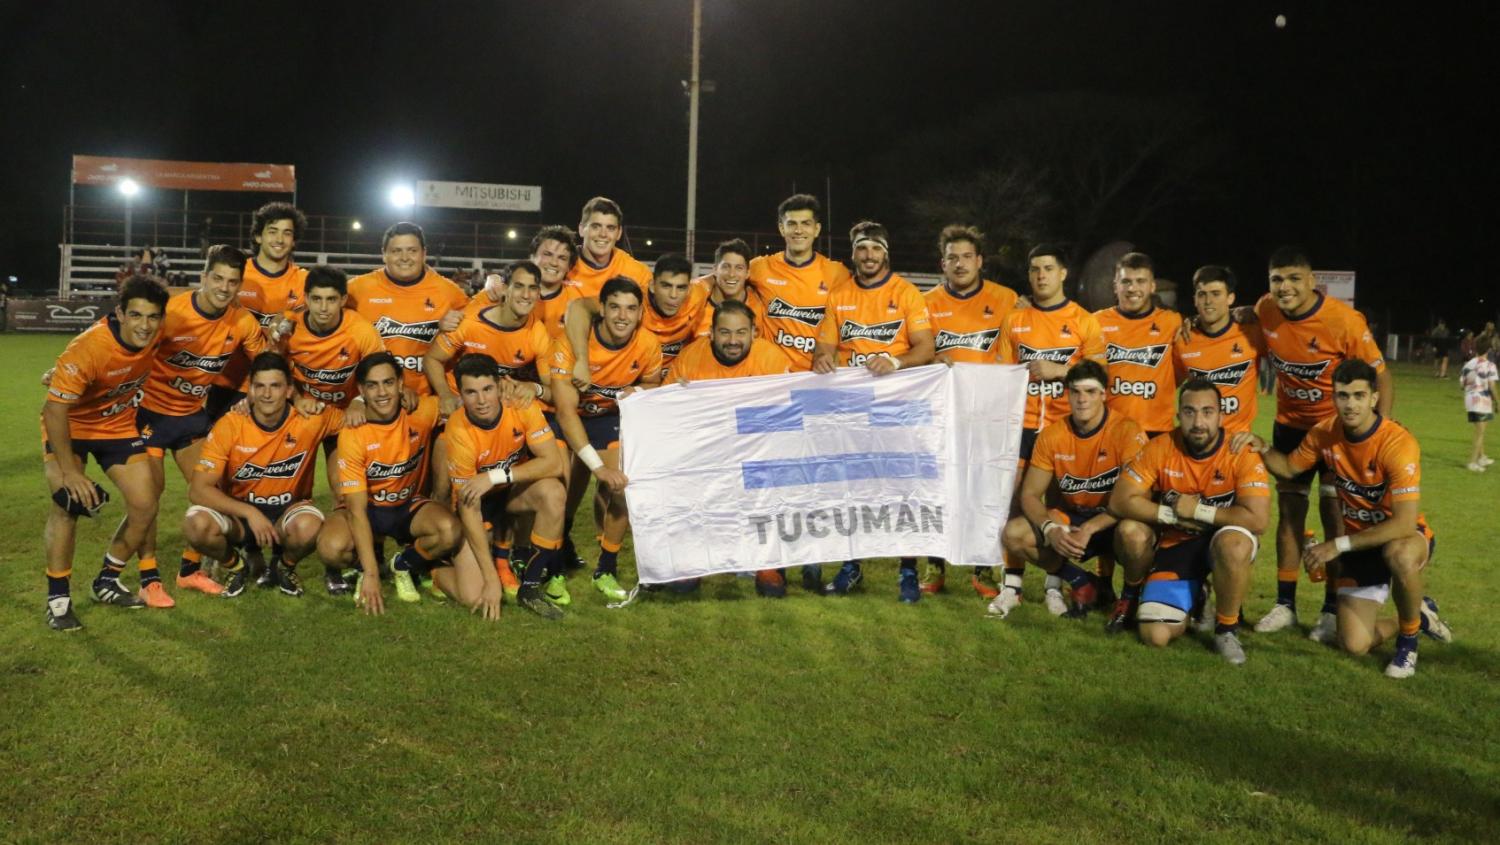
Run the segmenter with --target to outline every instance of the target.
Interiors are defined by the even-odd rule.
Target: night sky
[[[911,174],[968,173],[999,139],[977,137],[971,117],[991,104],[1021,97],[1165,98],[1194,105],[1230,146],[1196,191],[1115,237],[1127,239],[1156,256],[1160,274],[1185,279],[1199,263],[1230,262],[1251,293],[1264,288],[1264,255],[1283,240],[1303,244],[1321,267],[1359,270],[1361,308],[1398,331],[1422,330],[1432,312],[1472,323],[1500,300],[1489,279],[1494,130],[1480,130],[1493,116],[1497,14],[1489,4],[1201,3],[1090,2],[876,3],[836,0],[704,0],[704,76],[719,86],[702,104],[699,228],[771,231],[775,204],[794,187],[819,192],[831,178],[836,231],[865,216],[891,223],[901,244],[927,244],[936,231],[911,231]],[[576,223],[580,203],[599,192],[622,202],[629,223],[674,226],[683,222],[690,0],[560,3],[214,3],[4,4],[3,105],[6,117],[0,273],[19,275],[31,289],[53,285],[72,153],[296,164],[301,206],[312,213],[358,214],[378,226],[394,219],[383,197],[392,180],[426,178],[544,185],[546,222]],[[906,161],[921,134],[953,137],[953,153]],[[936,250],[896,249],[897,269],[934,270]]]

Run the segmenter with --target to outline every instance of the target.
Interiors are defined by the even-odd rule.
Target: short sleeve
[[[447,445],[447,455],[446,462],[449,475],[454,485],[459,485],[474,477],[477,471],[477,457],[473,442],[466,434],[466,428],[450,425],[442,436]]]
[[[242,347],[246,355],[252,358],[268,349],[269,345],[258,321],[249,311],[242,310],[237,329],[242,332]]]
[[[1127,477],[1134,483],[1149,490],[1155,487],[1158,478],[1159,470],[1158,464],[1159,458],[1155,453],[1161,450],[1154,449],[1149,445],[1141,450],[1135,457],[1124,466],[1123,477]]]
[[[1132,419],[1124,418],[1119,426],[1116,447],[1119,460],[1122,465],[1135,458],[1144,448],[1149,441],[1139,425]]]
[[[552,345],[550,371],[554,381],[560,378],[566,380],[571,377],[571,373],[576,361],[570,345],[565,334],[560,334]]]
[[[446,354],[451,356],[463,347],[466,329],[474,318],[466,316],[453,331],[438,334],[436,340],[438,347]]]
[[[1039,434],[1034,445],[1029,465],[1041,469],[1050,473],[1054,471],[1053,455],[1056,449],[1057,431],[1056,424],[1045,427]]]
[[[659,344],[652,343],[643,351],[641,363],[641,373],[643,378],[648,375],[660,375],[663,370],[663,354]]]
[[[1308,431],[1296,449],[1286,457],[1294,472],[1300,473],[1311,469],[1320,463],[1324,429],[1320,426],[1316,426]]]
[[[92,337],[81,336],[69,345],[57,360],[48,390],[48,398],[53,401],[70,405],[76,403],[88,389],[96,376],[93,358],[84,347]]]
[[[826,305],[825,314],[817,329],[817,342],[837,347],[838,342],[839,319],[836,315],[836,298],[830,297]]]
[[[1103,338],[1102,329],[1096,317],[1090,314],[1084,314],[1080,319],[1080,330],[1083,335],[1082,354],[1083,358],[1104,358],[1106,354],[1106,347]]]
[[[340,495],[367,490],[365,445],[357,433],[357,429],[347,429],[340,432],[338,438],[337,457],[339,482],[337,491]]]
[[[229,451],[233,443],[237,442],[238,420],[243,419],[241,415],[230,413],[218,420],[213,426],[204,441],[194,471],[211,473],[217,478],[221,478],[228,464]]]
[[[357,318],[359,322],[358,336],[357,340],[362,358],[380,352],[386,351],[384,341],[366,318],[351,311],[347,311],[344,315],[345,319]]]
[[[1421,468],[1420,447],[1415,438],[1408,435],[1399,439],[1381,451],[1380,460],[1387,482],[1391,502],[1414,500],[1420,499]]]
[[[1245,449],[1236,458],[1235,471],[1236,499],[1260,497],[1270,497],[1270,486],[1266,469],[1260,455]]]
[[[932,325],[929,311],[924,297],[914,287],[907,290],[907,299],[906,306],[909,331],[931,331]]]
[[[533,452],[555,441],[556,437],[540,408],[538,403],[534,402],[520,412],[526,433],[527,442]]]

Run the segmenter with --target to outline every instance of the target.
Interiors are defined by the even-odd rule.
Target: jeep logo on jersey
[[[766,307],[766,317],[771,318],[777,318],[788,319],[803,323],[811,327],[819,326],[825,314],[825,308],[821,306],[810,306],[806,307],[794,306],[779,298],[774,298]]]
[[[958,333],[946,330],[939,331],[935,341],[936,351],[940,353],[950,349],[964,348],[982,352],[991,350],[1000,333],[1000,328],[967,333]]]
[[[1064,364],[1069,362],[1077,350],[1077,346],[1038,349],[1030,347],[1024,344],[1019,344],[1019,362],[1024,363],[1034,360],[1041,360]]]
[[[1152,369],[1156,368],[1163,358],[1168,347],[1166,344],[1151,345],[1133,348],[1111,343],[1106,348],[1106,357],[1109,364],[1121,363],[1138,365]]]
[[[166,363],[184,369],[196,369],[206,373],[216,374],[221,372],[229,359],[229,355],[211,356],[201,356],[195,355],[186,350],[181,350],[168,358]]]
[[[1336,474],[1334,478],[1334,486],[1343,491],[1372,503],[1377,503],[1381,501],[1386,493],[1387,483],[1383,482],[1375,485],[1362,485]]]
[[[477,473],[485,473],[494,469],[509,469],[514,467],[519,461],[521,457],[521,452],[517,451],[508,455],[501,460],[492,462],[478,466]]]
[[[1289,376],[1306,380],[1315,380],[1321,377],[1332,362],[1328,360],[1317,362],[1307,363],[1289,362],[1272,353],[1270,357],[1273,368]]]
[[[865,340],[882,344],[889,344],[894,341],[905,320],[897,320],[867,325],[850,320],[840,324],[839,337],[840,342],[856,340]]]
[[[1241,383],[1253,362],[1246,361],[1211,370],[1206,370],[1195,368],[1189,368],[1189,377],[1194,378],[1203,378],[1218,386],[1232,387]]]
[[[373,462],[368,465],[366,471],[367,480],[378,480],[399,478],[414,472],[418,466],[425,452],[425,448],[420,448],[406,460],[398,464],[389,464],[378,462]]]
[[[430,321],[414,323],[406,323],[395,320],[387,316],[382,316],[375,324],[376,331],[383,338],[390,338],[394,337],[411,339],[430,343],[438,332],[439,321]]]
[[[312,369],[296,363],[297,371],[308,381],[332,385],[343,385],[351,378],[357,366],[351,366],[333,369]]]
[[[1091,477],[1080,477],[1067,473],[1058,480],[1059,491],[1064,495],[1086,493],[1105,493],[1112,490],[1118,478],[1120,470],[1118,466]]]
[[[302,466],[306,456],[306,452],[301,452],[291,457],[263,466],[252,463],[246,463],[238,468],[233,478],[234,481],[250,481],[264,479],[291,479],[295,477]]]

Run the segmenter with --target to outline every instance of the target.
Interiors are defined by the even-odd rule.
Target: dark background
[[[1061,2],[875,3],[838,0],[705,0],[703,75],[718,85],[702,102],[699,228],[772,231],[775,204],[794,188],[832,193],[831,229],[842,234],[857,217],[879,218],[897,230],[897,269],[934,270],[936,221],[963,201],[921,202],[985,169],[1028,177],[1069,163],[1073,143],[1112,150],[1115,137],[1188,114],[1169,151],[1146,163],[1089,233],[1077,233],[1067,190],[1047,196],[1049,210],[1008,235],[1073,241],[1081,255],[1111,239],[1126,239],[1156,256],[1160,275],[1185,280],[1199,263],[1229,262],[1252,294],[1264,289],[1264,256],[1283,240],[1303,244],[1321,268],[1358,270],[1360,307],[1388,329],[1421,332],[1436,315],[1474,326],[1493,310],[1489,205],[1496,135],[1492,127],[1497,13],[1487,4]],[[54,287],[72,154],[296,164],[300,205],[310,213],[359,214],[378,227],[394,219],[384,193],[395,178],[543,184],[546,220],[573,224],[582,201],[599,192],[620,200],[632,225],[683,225],[690,2],[652,2],[454,3],[92,3],[4,5],[1,106],[6,117],[0,270],[34,291]],[[1162,201],[1132,215],[1131,200],[1165,184]],[[972,215],[998,236],[1016,214]],[[1012,255],[992,265],[992,274],[1017,284]],[[1188,158],[1196,163],[1186,174],[1165,171]]]

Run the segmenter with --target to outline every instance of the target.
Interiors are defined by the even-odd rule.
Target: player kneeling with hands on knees
[[[1303,551],[1302,564],[1310,574],[1326,574],[1337,586],[1337,642],[1345,652],[1361,656],[1395,635],[1395,651],[1384,672],[1391,678],[1406,678],[1416,673],[1418,632],[1444,642],[1452,641],[1451,629],[1439,618],[1437,604],[1423,593],[1423,573],[1435,546],[1434,535],[1420,509],[1421,454],[1417,440],[1402,425],[1378,413],[1377,371],[1363,360],[1351,359],[1339,364],[1333,375],[1335,416],[1316,424],[1291,454],[1281,453],[1250,432],[1235,435],[1230,448],[1260,454],[1271,474],[1288,479],[1321,463],[1333,476],[1342,512],[1341,534],[1332,540],[1311,545]],[[1396,600],[1397,618],[1379,618],[1384,605],[1393,592]]]
[[[1123,470],[1109,500],[1109,510],[1115,517],[1154,526],[1156,549],[1137,612],[1141,641],[1161,648],[1184,634],[1194,613],[1206,613],[1203,585],[1211,576],[1215,601],[1214,650],[1232,665],[1244,664],[1246,657],[1237,635],[1242,603],[1248,587],[1251,566],[1258,549],[1258,537],[1267,527],[1270,491],[1265,467],[1257,455],[1247,451],[1233,454],[1220,425],[1220,392],[1212,382],[1196,377],[1185,382],[1178,393],[1178,429],[1150,441]]]

